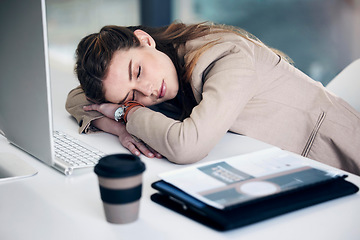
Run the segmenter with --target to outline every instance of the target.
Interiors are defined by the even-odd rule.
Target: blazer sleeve
[[[205,157],[231,127],[247,103],[256,92],[257,80],[253,59],[252,51],[247,46],[245,50],[236,45],[229,43],[223,43],[215,46],[208,50],[199,58],[198,63],[193,72],[192,78],[201,77],[203,83],[202,88],[197,90],[202,92],[201,102],[194,108],[190,116],[183,121],[178,121],[168,118],[161,114],[146,108],[141,108],[134,112],[128,120],[127,127],[128,132],[141,139],[163,155],[170,161],[180,164],[192,163],[200,160]],[[212,59],[212,63],[208,64],[208,59]]]
[[[96,119],[103,117],[104,116],[100,113],[96,111],[85,111],[83,110],[83,106],[92,104],[92,102],[88,101],[85,95],[85,94],[80,86],[78,86],[78,87],[70,91],[67,97],[66,104],[65,108],[76,120],[79,126],[79,133],[86,133],[91,132],[99,130],[91,125],[91,122]]]

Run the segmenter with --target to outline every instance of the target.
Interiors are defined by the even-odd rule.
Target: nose
[[[148,82],[142,81],[143,82],[138,82],[138,84],[136,86],[136,90],[145,96],[149,97],[150,96],[151,96],[153,92],[153,88],[152,84]]]

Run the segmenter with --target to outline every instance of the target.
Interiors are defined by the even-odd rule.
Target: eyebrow
[[[129,65],[129,70],[128,68],[129,75],[129,79],[132,80],[132,60],[130,60]]]
[[[132,79],[132,60],[130,60],[128,68],[129,78],[130,82]],[[129,91],[124,98],[124,99],[119,102],[119,104],[120,104],[124,103],[126,99],[127,99],[130,93]]]

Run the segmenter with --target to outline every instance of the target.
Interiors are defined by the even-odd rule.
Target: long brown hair
[[[175,67],[177,71],[179,82],[179,90],[178,97],[179,103],[183,111],[183,118],[189,116],[192,109],[196,104],[190,85],[191,75],[198,58],[209,48],[218,43],[215,41],[209,42],[200,48],[186,64],[178,55],[178,49],[188,41],[213,33],[235,33],[257,44],[262,44],[258,39],[249,33],[242,29],[224,25],[217,25],[209,23],[190,24],[190,25],[174,22],[168,26],[155,28],[143,26],[132,26],[128,27],[114,26],[106,26],[101,29],[99,33],[91,34],[83,38],[78,45],[76,52],[76,60],[75,71],[82,87],[87,97],[99,103],[106,102],[102,81],[106,76],[114,52],[121,49],[126,50],[133,47],[139,47],[140,43],[134,33],[135,29],[140,29],[148,33],[155,40],[157,50],[161,51],[168,55]],[[286,55],[277,50],[273,49],[278,55],[287,59]]]

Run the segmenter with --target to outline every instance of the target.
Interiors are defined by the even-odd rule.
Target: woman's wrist
[[[119,121],[120,119],[124,121],[126,124],[127,120],[128,114],[133,108],[141,107],[139,106],[144,107],[144,105],[135,101],[128,101],[118,107],[115,111],[113,116],[114,116],[115,121]]]

